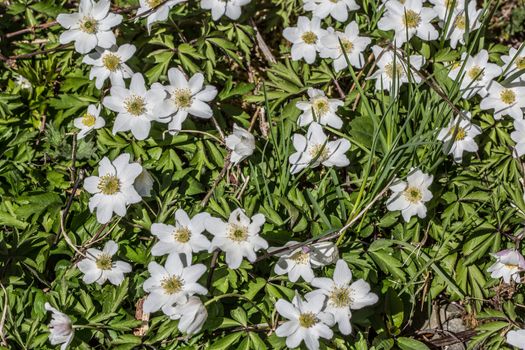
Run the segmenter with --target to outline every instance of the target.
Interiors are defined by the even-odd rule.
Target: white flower
[[[178,329],[183,333],[191,335],[200,332],[208,316],[207,311],[200,298],[194,296],[188,298],[187,303],[177,304],[173,307],[166,307],[164,310],[171,319],[180,320],[178,324]]]
[[[438,37],[438,33],[431,22],[437,15],[433,8],[423,7],[423,2],[420,0],[405,0],[403,3],[396,0],[392,0],[385,3],[386,11],[378,23],[378,28],[384,31],[395,30],[395,45],[400,46],[414,36],[426,41],[436,40]]]
[[[297,348],[303,341],[309,350],[315,350],[319,349],[319,338],[330,339],[334,336],[330,327],[334,324],[334,320],[331,314],[322,311],[325,299],[324,295],[318,295],[307,301],[302,300],[300,296],[296,294],[291,303],[283,299],[279,299],[274,306],[279,314],[289,320],[280,325],[276,330],[277,337],[286,337],[286,344],[288,348]]]
[[[294,174],[299,172],[309,166],[315,168],[321,164],[327,167],[344,167],[349,165],[349,161],[345,154],[349,149],[351,145],[349,141],[345,139],[339,139],[335,141],[329,141],[319,124],[314,122],[310,124],[306,137],[299,134],[294,134],[292,140],[296,152],[289,156],[289,161],[291,165],[290,173]]]
[[[488,95],[480,102],[480,109],[485,110],[494,109],[494,119],[498,120],[502,118],[503,116],[508,115],[515,119],[523,119],[523,113],[522,108],[525,108],[525,86],[516,86],[518,87],[511,86],[505,87],[493,80],[488,90]]]
[[[183,209],[178,209],[175,213],[175,226],[157,223],[151,225],[151,230],[152,234],[158,237],[159,241],[152,248],[150,253],[154,256],[159,256],[169,254],[185,254],[187,264],[192,262],[192,252],[208,251],[210,247],[210,241],[202,234],[205,229],[204,223],[211,216],[207,213],[200,213],[196,215],[191,219]]]
[[[212,18],[215,22],[224,15],[231,19],[236,20],[240,17],[241,13],[241,7],[249,3],[252,0],[201,0],[201,8],[204,9],[211,10],[212,14]]]
[[[33,91],[32,90],[32,85],[30,81],[26,78],[23,76],[19,74],[18,73],[15,77],[15,84],[20,87],[20,89]]]
[[[478,147],[474,139],[477,135],[481,134],[481,128],[470,121],[471,116],[470,112],[464,112],[468,119],[462,116],[458,116],[450,122],[448,126],[442,129],[438,135],[437,139],[444,142],[444,151],[448,150],[448,154],[453,154],[454,160],[459,163],[462,162],[462,158],[463,152],[477,152]]]
[[[81,117],[74,119],[74,127],[81,129],[77,136],[78,140],[83,138],[94,129],[99,129],[105,126],[105,120],[100,116],[101,106],[89,105],[86,113]]]
[[[393,192],[387,203],[387,209],[390,211],[394,211],[401,210],[403,218],[407,223],[411,217],[417,214],[421,218],[425,218],[427,210],[425,204],[427,202],[433,197],[431,192],[428,189],[433,180],[433,176],[423,173],[421,170],[412,168],[407,178],[407,182],[399,180],[394,183],[389,189]]]
[[[129,90],[122,86],[112,86],[110,92],[110,96],[106,96],[103,101],[103,105],[113,111],[118,112],[113,128],[113,133],[115,134],[120,131],[131,131],[135,138],[139,140],[143,140],[148,137],[151,127],[151,122],[154,121],[165,123],[169,122],[169,118],[165,118],[169,113],[161,107],[166,95],[165,89],[153,88],[147,91],[143,76],[139,73],[135,73],[132,77]]]
[[[109,13],[110,5],[110,0],[101,0],[97,2],[90,0],[80,0],[79,13],[67,14],[58,14],[57,21],[60,25],[68,30],[62,33],[59,40],[61,44],[66,44],[73,41],[75,42],[75,50],[81,54],[85,54],[91,51],[97,46],[104,48],[109,48],[117,43],[115,36],[111,30],[111,28],[120,24],[122,20],[122,16],[117,14]]]
[[[525,76],[523,72],[525,69],[525,47],[523,43],[519,49],[514,48],[510,48],[509,55],[504,55],[500,57],[504,62],[503,70],[507,79],[517,74],[519,76],[511,80],[521,82],[525,82]]]
[[[424,58],[418,55],[414,55],[401,59],[398,54],[390,50],[382,48],[376,45],[372,47],[372,50],[376,59],[377,71],[373,73],[369,79],[376,79],[375,86],[376,90],[387,90],[394,96],[398,94],[399,88],[403,83],[410,83],[408,82],[420,83],[421,79],[416,70],[420,70],[424,63]],[[409,75],[408,66],[405,61],[410,63],[411,70]]]
[[[325,35],[321,38],[320,55],[321,58],[332,58],[335,71],[338,72],[347,67],[347,58],[351,65],[357,68],[363,68],[365,61],[363,52],[371,42],[371,38],[359,36],[359,28],[356,22],[353,21],[347,25],[344,32],[334,31],[331,27],[327,30]]]
[[[517,283],[520,283],[520,272],[525,269],[525,259],[517,250],[513,249],[507,249],[491,255],[496,258],[496,262],[486,270],[490,272],[492,278],[502,278],[505,283],[510,283],[511,279]]]
[[[506,336],[506,339],[507,343],[518,348],[522,350],[525,350],[525,332],[524,328],[519,330],[513,330],[508,332]]]
[[[468,21],[468,30],[470,34],[481,26],[480,18],[482,10],[476,8],[476,4],[475,1],[471,1],[468,5],[467,9],[465,10],[458,11],[452,19],[449,25],[447,32],[447,38],[450,39],[450,46],[455,49],[458,43],[465,44],[464,36],[466,32],[467,26],[467,19]],[[462,0],[457,0],[457,2],[462,2]]]
[[[338,108],[344,105],[343,101],[336,99],[330,99],[326,97],[324,91],[312,88],[309,88],[307,92],[309,97],[309,101],[300,101],[295,104],[297,108],[304,112],[299,117],[297,122],[299,126],[305,126],[315,121],[316,122],[322,125],[327,125],[337,129],[339,129],[343,126],[343,122],[340,117],[336,113]]]
[[[104,49],[97,47],[95,52],[83,57],[83,63],[88,64],[93,66],[90,72],[90,80],[95,79],[95,85],[97,89],[101,89],[105,81],[109,76],[112,85],[125,86],[124,79],[130,78],[133,74],[132,70],[124,63],[132,57],[136,50],[135,45],[125,44],[119,47],[113,46],[108,49]]]
[[[311,0],[304,3],[304,9],[307,11],[312,11],[313,16],[320,17],[318,18],[323,19],[330,15],[336,20],[340,22],[346,22],[348,18],[349,11],[354,11],[360,8],[354,0]]]
[[[525,120],[523,119],[515,119],[514,121],[514,125],[515,131],[512,132],[511,135],[512,140],[516,142],[515,151],[515,156],[520,157],[525,154]]]
[[[105,156],[100,162],[98,172],[98,176],[90,176],[84,180],[84,187],[88,193],[94,194],[89,201],[89,207],[92,213],[96,209],[97,221],[102,224],[109,222],[114,211],[118,216],[124,216],[127,210],[126,205],[137,203],[141,201],[141,197],[136,191],[133,185],[134,181],[142,171],[142,166],[137,163],[129,163],[130,155],[126,153],[120,155],[112,162]]]
[[[52,319],[48,326],[50,332],[49,339],[52,345],[62,344],[60,348],[61,350],[65,350],[71,342],[73,338],[74,334],[74,329],[70,318],[65,314],[59,311],[46,302],[44,306],[46,311],[52,312]]]
[[[208,290],[197,282],[206,270],[206,266],[202,264],[184,266],[178,254],[170,254],[168,257],[164,267],[155,262],[150,262],[148,267],[151,277],[146,280],[143,285],[144,291],[150,293],[144,302],[143,309],[145,313],[151,313],[162,309],[165,314],[169,315],[172,305],[176,303],[181,304],[185,303],[189,297],[195,294],[205,295]]]
[[[430,0],[428,1],[434,5],[433,9],[436,13],[438,17],[441,21],[446,21],[449,15],[458,13],[464,6],[465,0]]]
[[[462,53],[461,62],[455,64],[449,73],[448,76],[455,81],[461,81],[461,86],[460,88],[463,93],[463,98],[468,99],[478,94],[483,98],[487,93],[487,89],[493,80],[502,73],[502,68],[495,64],[488,63],[489,55],[486,50],[481,50],[478,54],[473,57],[469,56],[467,58],[467,53]]]
[[[291,52],[291,56],[292,60],[299,60],[303,58],[308,65],[314,63],[321,44],[320,39],[326,34],[325,30],[321,29],[321,19],[317,17],[313,17],[311,20],[306,17],[302,16],[298,18],[297,27],[289,27],[284,29],[283,36],[292,43]]]
[[[308,301],[319,295],[324,295],[327,299],[327,303],[324,311],[333,315],[335,321],[338,325],[340,331],[343,335],[347,335],[351,333],[352,329],[350,321],[351,315],[351,309],[360,309],[366,306],[375,304],[378,300],[378,296],[370,291],[370,285],[365,281],[360,279],[351,284],[352,274],[347,264],[344,260],[338,260],[334,272],[333,279],[323,277],[319,278],[315,278],[311,281],[311,285],[319,289],[312,291],[305,296]]]
[[[237,164],[249,156],[252,155],[255,149],[255,138],[251,133],[235,124],[234,123],[233,129],[233,133],[225,138],[225,143],[227,148],[232,151],[230,161],[235,165]]]
[[[102,251],[95,248],[91,248],[87,250],[87,257],[77,263],[77,266],[84,275],[83,279],[84,283],[89,284],[96,282],[100,285],[102,285],[109,279],[110,283],[116,285],[120,285],[124,279],[124,274],[132,271],[131,265],[122,261],[113,261],[112,257],[118,250],[118,244],[112,240],[109,240],[105,245]]]
[[[153,178],[149,172],[145,169],[143,169],[143,170],[135,180],[134,182],[134,186],[138,194],[142,197],[150,197],[154,182]]]
[[[229,268],[234,269],[238,269],[244,256],[251,262],[256,261],[256,252],[261,249],[268,249],[268,243],[258,234],[265,221],[264,214],[255,214],[251,219],[247,217],[242,209],[238,208],[231,212],[229,219],[227,223],[218,218],[210,217],[205,222],[205,226],[207,231],[214,235],[214,237],[211,243],[210,252],[217,248],[225,252],[225,260]]]
[[[148,33],[150,33],[152,24],[160,21],[164,21],[168,18],[170,9],[177,4],[182,2],[186,0],[167,0],[169,1],[161,0],[139,0],[140,6],[137,12],[137,16],[141,16],[147,12],[147,25]]]
[[[274,272],[278,275],[282,275],[287,274],[290,281],[295,283],[301,276],[305,282],[310,282],[314,277],[313,268],[319,268],[334,263],[338,258],[338,251],[337,246],[330,242],[321,242],[302,246],[291,251],[286,249],[284,252],[275,254],[279,259],[274,268]],[[282,247],[272,247],[267,251],[271,252],[296,245],[299,242],[293,241],[289,241]]]
[[[166,112],[170,116],[175,114],[171,119],[168,127],[171,134],[175,134],[182,129],[182,124],[186,119],[188,114],[199,118],[208,119],[213,116],[213,112],[208,103],[214,99],[217,94],[217,90],[214,86],[208,85],[204,86],[204,76],[200,73],[193,75],[188,81],[182,71],[176,68],[172,68],[168,70],[169,86],[163,86],[158,83],[153,83],[152,88],[159,89],[164,89],[169,95],[167,99],[162,103],[161,110]]]

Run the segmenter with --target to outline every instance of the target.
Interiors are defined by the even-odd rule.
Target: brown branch
[[[210,271],[208,275],[206,287],[208,290],[208,292],[211,286],[212,280],[219,254],[220,254],[220,250],[216,249],[217,250],[214,250],[212,258],[210,265]]]
[[[45,29],[51,27],[58,24],[57,20],[37,25],[32,26],[6,34],[4,37],[8,39],[16,36],[28,33],[34,33],[36,30],[41,29]]]
[[[224,161],[224,165],[223,168],[218,176],[215,180],[210,189],[202,201],[201,204],[202,207],[205,207],[211,197],[213,193],[213,192],[219,183],[224,177],[225,176],[227,171],[231,166],[231,162],[230,158],[231,156],[231,152],[228,152],[228,153]]]

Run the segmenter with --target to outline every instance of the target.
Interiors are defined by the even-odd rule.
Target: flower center
[[[161,287],[164,289],[165,293],[170,295],[175,294],[181,291],[184,283],[182,279],[177,276],[170,276],[172,277],[167,277],[162,280],[161,283]]]
[[[458,15],[455,21],[454,26],[459,29],[461,30],[465,30],[466,26],[466,22],[465,17],[464,15]]]
[[[120,191],[120,181],[118,177],[114,175],[109,175],[109,174],[101,177],[97,188],[104,194],[107,195],[112,195]]]
[[[500,93],[500,97],[501,101],[508,105],[514,104],[516,100],[516,95],[514,91],[510,89],[505,89]]]
[[[305,312],[307,313],[301,313],[299,317],[299,322],[300,326],[305,328],[309,328],[315,325],[318,321],[316,317],[313,313],[309,312]]]
[[[157,7],[165,1],[163,0],[147,0],[147,2],[148,6],[152,9]]]
[[[354,45],[351,41],[345,38],[341,38],[341,42],[342,50],[346,53],[350,53],[353,51]]]
[[[316,159],[321,162],[322,162],[329,158],[329,154],[326,145],[322,144],[318,144],[313,146],[309,148],[309,153],[312,158],[312,159]]]
[[[120,56],[117,55],[112,53],[108,53],[103,57],[102,61],[105,68],[112,72],[114,72],[119,68],[121,61]]]
[[[103,270],[111,270],[112,268],[112,260],[110,255],[104,253],[100,255],[99,256],[96,261],[96,265],[98,269]]]
[[[393,79],[395,74],[397,78],[403,76],[403,70],[401,66],[397,64],[396,63],[395,67],[393,62],[391,62],[386,65],[385,66],[384,70],[387,76],[391,79]]]
[[[97,32],[98,24],[98,23],[94,18],[87,16],[81,20],[80,25],[81,26],[79,26],[81,30],[82,31],[89,34],[93,34]]]
[[[315,99],[312,104],[316,116],[320,117],[326,114],[329,110],[329,103],[327,98],[325,97],[321,97]]]
[[[335,4],[339,2],[341,0],[328,0],[331,2]]]
[[[318,39],[316,34],[314,32],[310,31],[307,31],[303,33],[301,37],[304,43],[309,44],[311,45],[316,43],[317,39]]]
[[[454,141],[460,141],[464,140],[466,136],[466,132],[464,128],[459,127],[455,127],[450,129],[449,134],[453,136],[455,135],[454,139],[456,140]]]
[[[192,104],[193,100],[191,91],[192,90],[184,88],[186,89],[177,89],[175,90],[173,95],[173,99],[176,105],[180,108],[188,108],[192,106]]]
[[[83,124],[87,127],[92,127],[94,126],[96,121],[96,117],[91,114],[87,113],[82,117],[82,124]]]
[[[348,287],[334,287],[331,291],[329,295],[329,301],[338,308],[348,307],[350,304],[352,300],[349,289]]]
[[[186,243],[190,240],[191,236],[191,231],[186,227],[181,227],[176,229],[173,235],[175,240],[181,243]]]
[[[236,242],[242,242],[247,240],[248,235],[248,231],[247,227],[234,224],[230,224],[229,227],[228,238]]]
[[[404,192],[405,199],[414,204],[420,202],[422,198],[422,193],[420,189],[415,187],[408,187]]]
[[[525,69],[525,55],[524,57],[520,57],[515,60],[517,68],[520,70]]]
[[[308,263],[310,259],[310,255],[308,252],[298,251],[289,258],[297,264],[299,264],[303,265]]]
[[[126,109],[128,113],[134,116],[139,116],[145,113],[146,111],[146,105],[144,99],[144,98],[135,95],[130,97],[129,97],[125,100],[124,104]]]
[[[417,28],[420,24],[421,22],[421,18],[419,14],[412,10],[406,10],[403,20],[405,27],[410,28]]]
[[[482,68],[478,66],[475,66],[468,71],[468,75],[470,78],[471,79],[476,81],[480,81],[483,79],[484,73],[483,69]]]

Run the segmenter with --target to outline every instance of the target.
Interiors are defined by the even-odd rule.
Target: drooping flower
[[[352,329],[350,321],[351,315],[351,310],[360,309],[366,306],[375,304],[378,300],[378,296],[370,291],[370,285],[365,281],[360,279],[352,283],[352,274],[346,262],[341,259],[337,261],[332,279],[324,277],[317,277],[312,280],[310,284],[318,289],[309,293],[305,296],[308,301],[319,295],[325,296],[327,302],[324,311],[333,315],[335,321],[338,325],[340,331],[343,335],[347,335],[351,333]]]
[[[421,79],[417,72],[423,65],[425,61],[422,56],[416,55],[400,58],[400,53],[396,53],[392,50],[384,49],[376,45],[372,47],[372,50],[376,59],[377,71],[372,74],[369,79],[375,79],[375,90],[386,90],[395,97],[398,94],[399,88],[402,84],[411,82],[416,83],[420,83]],[[409,65],[405,62],[409,62]]]
[[[81,117],[75,118],[73,123],[75,127],[81,129],[77,136],[78,140],[83,138],[94,129],[99,129],[105,126],[105,120],[100,116],[101,106],[89,105],[86,113]]]
[[[140,175],[136,178],[134,182],[134,186],[138,194],[142,197],[149,197],[151,196],[151,192],[153,188],[154,180],[152,176],[149,171],[143,168],[143,170]]]
[[[114,261],[113,257],[118,250],[118,244],[112,240],[109,240],[105,245],[102,251],[95,248],[91,248],[87,250],[87,257],[77,263],[77,266],[82,273],[84,273],[83,279],[84,283],[89,284],[96,282],[100,285],[102,285],[108,280],[114,285],[120,285],[124,279],[124,274],[132,271],[131,265],[122,261]]]
[[[19,88],[23,90],[27,90],[32,91],[32,83],[25,77],[22,75],[18,74],[14,76],[15,78],[14,82]]]
[[[525,67],[525,45],[523,44],[519,49],[514,48],[510,48],[509,54],[500,56],[504,63],[503,71],[505,72],[505,78],[508,79],[514,76],[518,76],[512,79],[513,82],[525,82],[525,73],[524,75]]]
[[[494,109],[494,119],[499,120],[504,116],[508,115],[517,120],[523,119],[524,114],[521,108],[525,108],[525,86],[504,86],[493,80],[488,90],[488,95],[480,102],[480,109],[485,110]]]
[[[165,310],[166,314],[173,320],[179,320],[178,329],[183,333],[191,335],[200,332],[208,316],[207,311],[200,298],[191,295],[186,302],[177,304],[173,307],[166,307]]]
[[[343,126],[343,122],[337,114],[337,109],[345,104],[343,101],[336,99],[330,99],[325,95],[324,91],[312,88],[309,88],[307,92],[309,97],[309,101],[300,101],[295,104],[297,108],[303,111],[297,121],[299,126],[305,126],[311,124],[312,122],[316,122],[322,125],[327,125],[337,129],[339,129]]]
[[[208,232],[214,235],[211,243],[210,252],[218,248],[225,253],[225,260],[229,268],[235,269],[239,268],[244,256],[251,262],[256,261],[256,252],[261,249],[268,249],[268,242],[262,238],[259,233],[265,221],[264,214],[257,214],[249,218],[242,209],[238,208],[231,212],[228,222],[225,222],[219,218],[211,217],[205,221],[205,227]]]
[[[512,140],[516,142],[516,145],[514,150],[515,156],[520,157],[525,154],[525,119],[515,119],[514,121],[514,125],[515,131],[512,132],[511,135]]]
[[[296,152],[289,156],[289,160],[291,167],[290,172],[294,174],[299,172],[307,167],[315,168],[321,164],[327,167],[344,167],[348,165],[349,161],[345,154],[349,149],[351,145],[349,141],[345,139],[339,139],[335,141],[329,141],[319,124],[314,122],[310,124],[306,137],[299,134],[294,134],[292,139]]]
[[[454,50],[457,46],[458,42],[461,44],[465,44],[465,36],[468,26],[468,32],[471,33],[477,29],[481,26],[480,18],[482,10],[478,9],[475,1],[470,1],[467,8],[463,10],[459,10],[452,19],[449,25],[447,32],[447,37],[450,41],[450,45]],[[462,0],[457,0],[458,2],[462,2]]]
[[[518,348],[522,350],[525,350],[525,329],[520,329],[518,330],[512,330],[507,333],[506,338],[507,343]]]
[[[463,99],[468,99],[478,94],[482,97],[486,96],[488,87],[490,86],[492,81],[502,73],[502,69],[497,65],[488,62],[489,56],[488,52],[485,50],[481,50],[478,54],[472,57],[470,56],[467,57],[467,53],[463,53],[460,62],[453,66],[448,75],[453,80],[461,83],[460,89],[463,94]]]
[[[92,213],[96,208],[97,221],[102,224],[108,223],[112,216],[113,212],[120,216],[124,216],[127,210],[126,205],[137,203],[141,201],[141,197],[136,191],[133,185],[136,178],[142,171],[142,166],[137,163],[129,163],[130,159],[130,155],[126,153],[119,155],[112,163],[106,156],[99,162],[98,176],[90,176],[84,180],[84,186],[85,190],[93,195],[89,201],[89,207]]]
[[[208,85],[204,86],[204,77],[201,73],[197,73],[187,80],[183,72],[175,67],[168,70],[169,86],[163,86],[158,83],[153,83],[152,88],[159,89],[164,89],[168,94],[168,98],[162,103],[161,110],[165,111],[167,115],[171,116],[168,127],[171,134],[175,134],[182,130],[182,124],[186,119],[189,114],[199,118],[208,119],[213,116],[213,112],[208,103],[214,99],[217,94],[217,90],[214,86]]]
[[[507,249],[491,255],[496,258],[496,262],[486,270],[491,273],[491,278],[502,278],[505,283],[509,284],[512,279],[515,283],[520,283],[521,278],[519,273],[525,269],[525,258],[515,249]]]
[[[69,345],[73,339],[74,333],[74,329],[70,318],[65,314],[59,311],[47,302],[44,304],[45,310],[52,313],[52,319],[48,326],[50,332],[49,336],[49,340],[53,346],[54,345],[62,344],[60,348],[61,350],[65,350]]]
[[[225,143],[227,148],[232,151],[230,158],[231,162],[235,165],[239,163],[246,158],[252,155],[255,149],[255,139],[253,135],[248,131],[240,127],[236,124],[234,124],[233,129],[233,133],[225,138]]]
[[[405,221],[408,222],[412,216],[416,215],[420,218],[425,218],[427,211],[425,204],[427,202],[433,197],[428,188],[432,183],[433,179],[433,175],[429,175],[422,172],[421,170],[412,168],[407,178],[407,182],[400,180],[396,181],[389,189],[393,192],[387,203],[387,209],[390,211],[395,211],[400,210]]]
[[[241,15],[242,11],[241,7],[248,4],[252,0],[201,0],[200,4],[202,9],[211,10],[212,14],[212,19],[215,21],[219,20],[224,15],[229,18],[233,20],[237,20]]]
[[[154,256],[159,256],[169,254],[180,254],[184,255],[187,263],[191,263],[192,259],[192,254],[201,251],[208,251],[210,247],[210,241],[202,234],[205,229],[205,221],[211,216],[207,213],[200,213],[196,215],[191,219],[183,209],[178,209],[175,213],[175,225],[168,225],[160,223],[155,223],[151,225],[151,230],[152,234],[158,237],[159,241],[152,248],[150,253]]]
[[[125,86],[124,79],[130,78],[133,74],[133,73],[129,66],[125,64],[133,55],[135,53],[136,49],[135,45],[125,44],[119,47],[115,46],[108,49],[104,49],[97,47],[95,52],[83,57],[83,63],[93,66],[90,72],[90,80],[95,79],[95,85],[97,89],[101,89],[109,76],[112,86]]]
[[[481,134],[481,128],[470,121],[471,116],[470,112],[464,112],[465,116],[458,116],[450,122],[448,126],[442,129],[436,138],[444,143],[443,148],[447,154],[452,154],[455,161],[461,164],[462,160],[463,152],[475,152],[478,150],[478,146],[474,139],[477,136]]]
[[[106,96],[103,101],[103,105],[113,111],[118,112],[113,128],[113,133],[115,134],[120,131],[131,131],[134,137],[139,140],[143,140],[148,137],[151,127],[151,121],[157,121],[163,123],[167,123],[171,120],[167,118],[169,111],[162,107],[166,94],[164,89],[153,87],[149,91],[146,87],[143,76],[139,73],[135,73],[132,77],[129,89],[122,86],[112,86],[110,92],[110,96]]]
[[[336,72],[340,71],[348,66],[347,61],[353,66],[357,68],[363,68],[365,61],[363,52],[371,42],[371,38],[359,36],[359,28],[356,22],[353,21],[347,25],[344,32],[334,31],[331,27],[327,30],[325,35],[321,38],[320,55],[321,58],[333,58],[333,65]]]
[[[62,33],[59,40],[61,44],[66,44],[75,41],[75,50],[81,54],[85,54],[91,51],[97,46],[104,48],[109,48],[117,43],[114,33],[110,29],[120,24],[122,20],[122,16],[117,14],[109,13],[110,5],[110,0],[101,0],[97,2],[90,0],[80,0],[79,13],[67,14],[59,14],[56,21],[67,30]]]
[[[286,337],[286,344],[288,348],[297,348],[303,341],[309,350],[315,350],[319,349],[319,338],[330,339],[334,336],[330,328],[334,323],[334,317],[329,313],[322,311],[325,300],[325,295],[318,295],[312,298],[308,301],[304,301],[298,294],[293,298],[292,303],[280,298],[275,305],[277,312],[282,316],[288,320],[281,325],[276,330],[277,337]]]
[[[162,309],[165,314],[169,315],[173,304],[177,303],[182,304],[186,303],[189,297],[196,294],[204,295],[208,290],[197,282],[206,270],[206,266],[202,264],[184,266],[178,254],[170,254],[168,257],[164,267],[155,262],[149,262],[148,269],[151,275],[144,283],[143,290],[149,293],[143,305],[143,309],[145,313],[151,313]]]
[[[418,37],[422,40],[427,41],[436,40],[439,34],[431,22],[437,15],[433,8],[423,7],[423,2],[420,0],[406,0],[402,2],[395,0],[391,0],[385,3],[386,11],[382,18],[378,21],[378,28],[384,31],[395,30],[395,45],[400,46],[414,36]]]
[[[310,1],[305,1],[304,10],[308,11],[312,11],[312,15],[323,19],[329,16],[340,22],[347,22],[349,11],[354,11],[360,8],[358,4],[353,0],[312,0]]]
[[[305,62],[309,64],[315,63],[314,62],[321,45],[320,40],[327,32],[321,28],[321,19],[317,17],[313,17],[311,20],[306,17],[302,16],[298,18],[297,27],[289,27],[284,29],[283,35],[288,41],[292,43],[291,52],[291,56],[292,60],[299,60],[304,58]]]
[[[289,241],[282,247],[272,247],[267,251],[271,252],[284,250],[283,252],[275,254],[279,259],[274,268],[274,272],[278,275],[282,275],[287,274],[290,281],[295,283],[301,276],[305,282],[310,282],[314,277],[313,269],[322,267],[334,263],[338,258],[338,247],[331,242],[322,242],[304,245],[298,248],[291,250],[286,248],[291,247],[300,243],[295,241]]]
[[[168,18],[170,9],[176,5],[187,0],[167,0],[169,1],[161,0],[139,0],[140,6],[137,12],[137,16],[142,16],[147,13],[147,25],[148,33],[150,33],[152,24],[156,22],[164,21]]]

